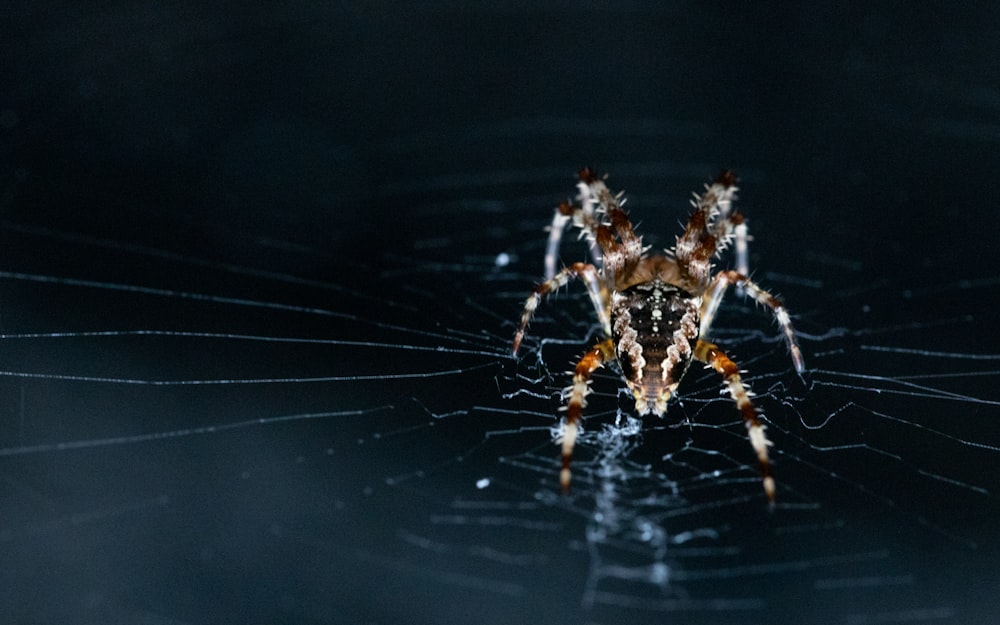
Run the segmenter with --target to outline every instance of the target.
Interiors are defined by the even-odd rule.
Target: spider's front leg
[[[562,467],[560,473],[560,483],[564,492],[568,491],[571,479],[571,461],[583,409],[586,405],[586,396],[590,391],[590,383],[592,374],[605,363],[615,359],[614,344],[610,338],[596,345],[581,358],[575,368],[572,386],[568,388],[569,394],[569,399],[565,408],[566,416],[563,428],[562,443]]]
[[[773,507],[775,499],[775,483],[771,474],[768,447],[772,444],[768,439],[765,432],[765,426],[761,424],[757,411],[750,398],[751,393],[743,385],[738,367],[719,347],[709,342],[699,339],[694,352],[694,357],[710,366],[722,376],[731,396],[740,412],[751,444],[758,458],[765,492]]]

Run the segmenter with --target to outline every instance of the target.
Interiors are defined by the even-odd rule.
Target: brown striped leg
[[[721,211],[728,215],[731,209],[731,203],[736,193],[735,176],[732,172],[725,172],[706,188],[705,194],[695,196],[694,207],[682,235],[677,238],[674,250],[674,256],[685,282],[693,288],[699,288],[707,285],[711,277],[712,257],[716,254],[718,247],[717,235],[727,233],[715,231],[714,221]]]
[[[764,426],[759,420],[757,411],[750,398],[751,394],[743,384],[737,365],[717,346],[704,340],[699,340],[695,348],[694,357],[699,360],[706,363],[722,376],[731,396],[740,412],[751,444],[758,458],[765,492],[772,506],[775,500],[775,483],[771,474],[768,448],[771,444],[766,435]]]
[[[596,240],[604,255],[602,266],[607,273],[614,274],[635,266],[641,260],[643,252],[642,239],[635,232],[632,224],[621,206],[620,195],[615,195],[597,175],[592,169],[585,168],[579,172],[581,199],[585,204],[596,202],[599,207],[599,212],[603,212],[609,219],[610,225],[601,224],[593,229]]]
[[[795,369],[798,373],[802,373],[805,369],[803,356],[797,342],[788,311],[780,300],[757,285],[746,276],[735,271],[719,271],[714,277],[711,284],[706,290],[700,315],[701,319],[700,336],[707,336],[719,306],[729,285],[736,285],[744,289],[747,294],[757,302],[769,308],[777,321],[785,337]]]
[[[567,405],[562,440],[562,466],[560,474],[560,481],[563,492],[568,491],[571,479],[571,472],[570,468],[573,450],[577,436],[583,409],[586,407],[586,397],[590,392],[590,380],[593,372],[608,362],[614,359],[614,343],[608,339],[596,345],[581,358],[575,368],[572,386],[568,388],[569,398]]]
[[[520,323],[513,342],[513,353],[516,355],[524,335],[526,327],[542,299],[547,294],[558,289],[566,284],[573,278],[580,278],[584,280],[598,316],[606,333],[610,333],[610,323],[608,310],[603,300],[605,296],[601,291],[602,285],[600,274],[595,266],[585,263],[575,263],[559,271],[554,277],[537,286],[527,300],[522,315]]]

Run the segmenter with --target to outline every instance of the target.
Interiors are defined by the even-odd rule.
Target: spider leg
[[[575,368],[572,387],[568,387],[569,399],[565,408],[566,412],[562,438],[562,467],[560,473],[560,483],[564,492],[569,489],[571,478],[570,465],[583,409],[586,405],[586,397],[590,392],[590,383],[593,372],[615,358],[614,345],[610,338],[597,344],[580,359]]]
[[[719,193],[717,206],[718,210],[717,220],[712,227],[712,235],[716,241],[716,252],[721,253],[733,241],[736,270],[743,275],[749,275],[748,244],[749,237],[748,230],[744,217],[741,213],[733,211],[733,200],[738,187],[732,186],[725,192]],[[731,175],[731,172],[725,172],[722,176]]]
[[[748,228],[746,222],[740,222],[734,229],[735,242],[734,247],[735,263],[737,272],[743,275],[749,275],[748,242],[750,238],[748,234]],[[745,288],[738,286],[737,291],[740,296],[745,295]]]
[[[757,410],[750,399],[751,393],[743,384],[738,367],[720,348],[710,342],[699,340],[695,348],[694,357],[710,366],[722,376],[730,394],[741,414],[743,422],[748,432],[748,438],[758,458],[765,492],[772,506],[775,500],[775,483],[771,474],[768,447],[772,444],[766,436],[765,427],[759,420]]]
[[[766,306],[770,309],[780,326],[787,342],[795,370],[800,374],[805,370],[803,357],[797,342],[788,311],[780,300],[766,291],[750,280],[747,276],[736,271],[726,270],[717,273],[706,291],[701,310],[701,325],[700,336],[707,336],[719,306],[729,285],[735,285],[741,288],[757,302]]]
[[[553,277],[537,286],[528,298],[525,304],[520,323],[513,342],[513,353],[516,355],[524,335],[526,327],[542,299],[545,295],[562,287],[572,278],[579,278],[584,280],[603,330],[606,335],[611,335],[609,310],[606,303],[608,296],[597,268],[593,265],[585,263],[575,263],[564,268]]]
[[[732,201],[737,189],[735,185],[736,178],[734,172],[726,171],[707,188],[706,192],[700,196],[696,195],[692,203],[694,207],[684,231],[677,239],[674,249],[674,254],[685,285],[691,292],[698,292],[709,283],[712,257],[727,243],[735,225],[736,215],[730,215]],[[722,225],[715,224],[715,219],[722,214]]]
[[[605,225],[595,229],[596,240],[604,255],[603,268],[612,275],[631,269],[641,260],[644,251],[641,238],[635,233],[633,225],[622,208],[621,196],[613,194],[603,181],[590,168],[584,168],[580,173],[580,181],[578,185],[581,200],[585,206],[596,205],[599,212],[604,213],[610,221],[610,228]],[[614,240],[616,234],[621,243]]]
[[[571,222],[582,230],[581,236],[588,239],[592,262],[599,266],[603,257],[600,248],[596,242],[595,233],[599,225],[593,214],[593,205],[586,204],[582,207],[574,206],[564,202],[556,208],[551,225],[548,229],[549,233],[544,262],[545,268],[545,278],[550,279],[555,276],[560,244],[564,233],[567,227]]]
[[[565,214],[560,210],[562,205],[555,212],[552,223],[549,228],[549,233],[544,262],[546,280],[550,279],[555,276],[559,246],[565,229],[571,219],[570,215]]]

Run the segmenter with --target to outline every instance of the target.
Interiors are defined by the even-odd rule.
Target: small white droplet
[[[489,487],[491,482],[489,478],[482,478],[476,481],[476,488],[481,490]]]
[[[511,256],[504,251],[496,256],[495,261],[495,267],[506,267],[511,261]]]

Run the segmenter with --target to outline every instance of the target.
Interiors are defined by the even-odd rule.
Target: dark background
[[[1000,136],[1000,10],[990,3],[801,3],[279,3],[257,7],[186,2],[11,2],[0,15],[0,333],[0,610],[18,623],[244,623],[643,622],[983,623],[1000,616],[997,515],[997,231],[994,191]],[[626,532],[606,541],[593,538],[600,492],[584,476],[572,499],[554,498],[555,450],[548,438],[565,363],[587,343],[589,304],[570,295],[540,318],[522,364],[505,355],[524,296],[540,275],[545,225],[583,164],[608,172],[613,189],[626,189],[648,244],[670,246],[689,193],[724,167],[737,169],[752,233],[755,276],[784,295],[798,322],[810,375],[794,377],[764,313],[737,302],[722,320],[773,422],[782,504],[773,516],[763,511],[753,467],[738,466],[729,482],[679,488],[679,509],[657,500],[671,471],[628,481],[616,509],[631,522],[649,518],[671,538],[701,528],[707,544],[673,541],[666,557]],[[663,450],[721,443],[732,461],[747,462],[738,429],[701,432],[651,425],[630,468],[662,465]],[[698,375],[681,410],[698,421],[710,407],[729,421],[712,377]],[[669,563],[670,584],[622,580],[652,561]],[[222,338],[220,334],[338,340],[328,345]],[[567,340],[566,353],[533,352],[541,335]],[[708,473],[689,453],[674,472]],[[607,375],[602,400],[614,415],[614,375]]]

